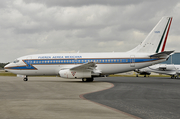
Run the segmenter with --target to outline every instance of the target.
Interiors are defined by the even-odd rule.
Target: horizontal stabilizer
[[[157,53],[150,56],[151,57],[165,57],[169,55],[175,51],[162,51],[164,52]]]

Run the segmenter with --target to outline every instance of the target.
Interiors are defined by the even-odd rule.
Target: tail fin
[[[163,17],[158,23],[152,30],[141,44],[136,47],[130,51],[128,52],[134,52],[151,53],[156,53],[163,52],[165,47],[168,35],[172,20],[172,17]]]

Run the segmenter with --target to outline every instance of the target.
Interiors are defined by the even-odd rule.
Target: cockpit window
[[[18,63],[20,61],[16,59],[16,60],[13,61],[13,63]]]

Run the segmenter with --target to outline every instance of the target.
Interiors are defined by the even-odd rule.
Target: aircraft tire
[[[27,81],[28,81],[28,78],[25,78],[22,80]]]
[[[90,78],[89,77],[88,82],[93,82],[94,78]]]
[[[86,78],[82,78],[82,82],[87,82],[87,79]]]
[[[82,78],[82,82],[93,82],[94,78]]]

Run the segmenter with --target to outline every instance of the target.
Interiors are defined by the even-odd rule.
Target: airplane
[[[136,77],[138,77],[138,73],[140,75],[144,75],[145,78],[147,76],[145,75],[150,75],[151,73],[152,72],[162,74],[170,75],[172,79],[175,78],[179,78],[180,72],[180,65],[168,64],[158,64],[144,68],[140,69],[135,69],[135,72],[137,72]]]
[[[172,17],[163,17],[152,30],[148,35],[143,42],[133,49],[129,51],[125,52],[91,53],[64,53],[42,54],[37,54],[20,57],[4,67],[4,69],[15,74],[18,76],[23,76],[23,81],[28,81],[28,76],[49,75],[55,75],[64,78],[82,79],[83,82],[92,82],[94,79],[94,77],[103,77],[107,76],[111,74],[121,73],[138,69],[145,67],[162,62],[166,61],[169,56],[173,51],[164,51],[172,20]]]

